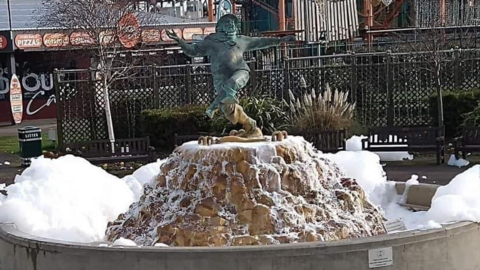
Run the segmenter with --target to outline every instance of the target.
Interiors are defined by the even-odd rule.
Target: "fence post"
[[[394,126],[394,113],[393,86],[393,73],[392,56],[391,51],[387,51],[386,57],[387,73],[387,126],[392,127],[390,126]]]
[[[357,101],[357,65],[356,61],[357,59],[355,53],[356,52],[351,52],[350,58],[351,60],[351,99],[352,103],[356,103]]]
[[[288,57],[288,56],[284,58],[284,88],[281,94],[281,98],[284,99],[285,96],[288,96],[288,91],[291,90],[290,68],[290,61]]]
[[[191,94],[193,85],[192,84],[192,76],[191,72],[192,70],[192,66],[189,61],[188,63],[187,61],[186,68],[186,79],[185,83],[186,91],[186,104],[190,104],[191,102]]]
[[[256,89],[257,83],[256,65],[256,61],[255,57],[252,57],[250,62],[249,65],[250,73],[249,71],[250,79],[250,93],[254,93]]]
[[[460,80],[461,74],[461,68],[460,51],[458,46],[457,45],[454,49],[454,90],[460,90],[461,86],[461,78]]]
[[[88,84],[87,91],[89,91],[91,101],[90,106],[92,106],[93,107],[91,111],[92,115],[90,123],[92,135],[91,133],[91,140],[97,140],[98,138],[96,132],[97,121],[96,112],[97,108],[96,104],[97,104],[95,99],[96,97],[96,85],[94,81],[96,71],[91,68],[89,68],[88,73]]]
[[[153,85],[154,103],[154,108],[157,109],[159,108],[159,89],[157,77],[157,66],[155,63],[153,66]]]
[[[63,123],[62,104],[62,100],[60,96],[60,86],[59,88],[60,79],[59,72],[57,68],[55,68],[54,71],[54,81],[55,97],[57,112],[57,130],[58,150],[62,151],[63,149],[64,144],[63,129]]]

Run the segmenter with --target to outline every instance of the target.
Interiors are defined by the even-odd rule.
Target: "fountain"
[[[145,188],[145,193],[138,203],[133,204],[129,211],[110,224],[107,230],[107,240],[114,241],[122,237],[133,240],[139,245],[150,246],[160,243],[173,246],[226,246],[265,245],[285,243],[327,241],[372,236],[384,234],[383,218],[377,209],[367,199],[364,192],[354,180],[344,178],[336,165],[327,159],[321,157],[310,144],[300,137],[289,137],[283,141],[250,143],[246,144],[230,143],[205,146],[192,142],[177,148],[161,168],[161,173],[154,182]]]

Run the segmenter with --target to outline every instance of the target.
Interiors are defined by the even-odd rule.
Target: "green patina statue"
[[[237,34],[238,17],[228,13],[217,22],[216,32],[207,36],[203,41],[197,43],[189,44],[177,36],[174,31],[167,31],[167,35],[172,39],[178,42],[186,54],[192,57],[200,57],[209,56],[211,61],[211,69],[213,76],[215,90],[218,96],[209,107],[206,112],[208,116],[212,118],[216,110],[220,109],[228,120],[234,124],[239,123],[243,125],[245,132],[237,136],[252,137],[262,136],[261,132],[256,126],[256,121],[246,115],[242,107],[238,105],[238,100],[236,97],[238,91],[245,87],[249,79],[249,67],[243,58],[243,54],[248,51],[258,50],[267,48],[278,45],[284,42],[296,41],[294,36],[288,36],[284,38],[276,38],[250,37]]]

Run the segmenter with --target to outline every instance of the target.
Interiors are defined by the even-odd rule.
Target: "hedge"
[[[151,140],[151,144],[155,147],[164,150],[170,150],[174,149],[174,138],[175,134],[184,135],[198,134],[200,132],[209,132],[211,121],[205,113],[206,107],[202,106],[182,106],[182,107],[147,110],[142,112],[139,121],[140,129],[143,136],[149,136]]]
[[[478,106],[478,102],[480,98],[480,90],[478,89],[468,91],[454,91],[456,92],[448,91],[442,92],[443,97],[444,117],[444,123],[446,130],[446,136],[450,138],[454,137],[459,134],[464,117],[465,114],[471,112]],[[430,115],[434,120],[434,124],[438,126],[438,113],[437,94],[431,96],[429,100],[430,106]]]

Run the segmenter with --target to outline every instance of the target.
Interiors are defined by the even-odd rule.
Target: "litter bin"
[[[41,129],[36,127],[29,126],[18,129],[18,133],[20,149],[20,154],[22,166],[29,166],[32,158],[38,157],[42,155],[42,140]]]

